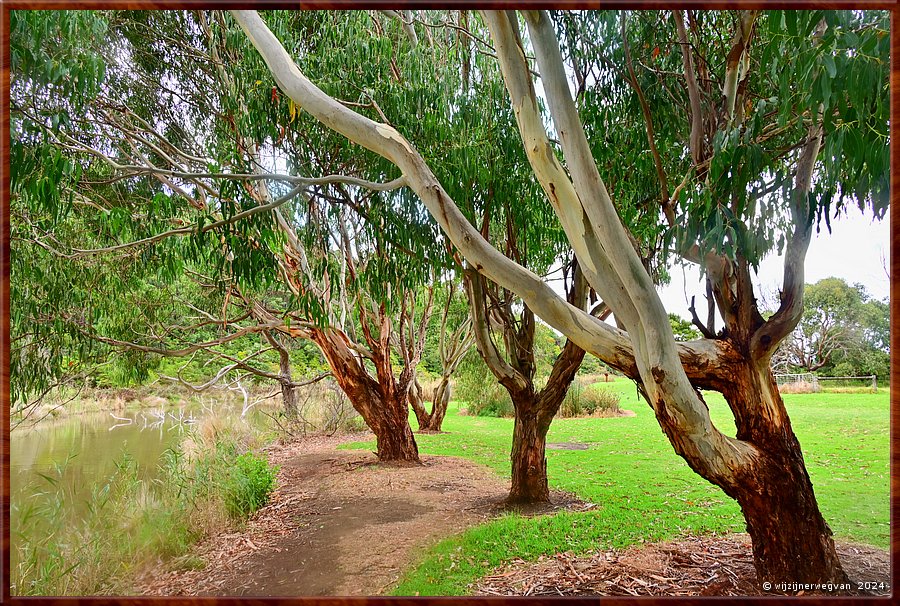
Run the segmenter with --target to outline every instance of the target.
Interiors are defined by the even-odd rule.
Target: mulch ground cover
[[[576,557],[569,553],[560,553],[553,557],[543,557],[536,562],[513,561],[479,581],[472,590],[474,595],[513,596],[573,596],[596,595],[621,596],[753,596],[785,594],[798,595],[890,595],[890,557],[887,551],[868,546],[838,543],[837,549],[845,570],[853,581],[848,588],[830,591],[798,589],[764,591],[757,583],[749,537],[744,534],[724,536],[690,537],[665,543],[641,545],[622,550],[599,551],[589,556]]]

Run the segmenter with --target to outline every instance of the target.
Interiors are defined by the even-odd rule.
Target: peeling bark
[[[419,462],[418,449],[408,419],[408,410],[405,392],[399,392],[392,375],[388,381],[377,381],[371,377],[349,346],[347,337],[342,333],[333,329],[311,329],[311,338],[324,354],[339,385],[363,420],[376,436],[378,458],[382,461]]]
[[[508,504],[528,504],[549,502],[549,490],[547,474],[546,445],[546,436],[551,420],[546,418],[546,414],[540,414],[533,402],[529,403],[513,400],[517,413],[515,417],[511,455],[512,467],[510,492],[507,498]]]
[[[747,361],[734,367],[734,383],[723,393],[735,415],[739,439],[750,440],[759,447],[760,456],[736,472],[733,484],[725,490],[741,505],[752,541],[755,564],[760,581],[778,582],[786,579],[806,583],[849,582],[836,554],[831,530],[819,510],[811,481],[806,469],[800,444],[795,436],[768,361],[756,362]]]
[[[497,323],[502,331],[508,360],[501,356],[493,344],[487,310],[487,286],[483,277],[469,270],[466,280],[477,348],[487,366],[509,394],[514,410],[514,428],[511,455],[511,488],[506,502],[515,504],[549,502],[549,489],[545,456],[546,435],[584,358],[585,351],[569,339],[555,361],[545,387],[537,392],[534,383],[534,314],[526,305],[518,318],[514,318],[509,308],[497,313]],[[569,302],[581,308],[585,307],[587,296],[587,284],[576,264],[574,269],[573,284],[569,294]]]

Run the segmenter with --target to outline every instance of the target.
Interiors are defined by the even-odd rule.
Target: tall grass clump
[[[264,457],[253,454],[247,446],[248,434],[226,432],[222,424],[197,427],[178,447],[165,451],[156,479],[141,479],[136,462],[127,455],[122,455],[110,477],[93,489],[83,508],[72,507],[71,479],[66,474],[66,461],[47,474],[42,474],[28,501],[12,503],[11,595],[109,595],[134,593],[133,585],[138,575],[152,565],[185,554],[193,543],[207,536],[238,526],[267,503],[276,483],[277,468],[270,466]]]
[[[817,393],[821,391],[821,388],[818,382],[811,382],[802,380],[778,385],[779,392],[783,394],[796,394]]]
[[[569,388],[557,414],[558,417],[567,418],[587,416],[606,417],[618,416],[620,412],[620,394],[614,391],[590,385],[583,385],[576,380]]]

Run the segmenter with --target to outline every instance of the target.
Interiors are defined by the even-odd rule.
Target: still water
[[[23,513],[42,500],[63,496],[60,517],[77,519],[86,513],[92,492],[106,484],[116,471],[116,464],[127,456],[132,460],[141,479],[150,480],[159,476],[164,451],[178,445],[194,422],[198,422],[212,410],[168,409],[163,416],[162,411],[115,412],[116,418],[105,412],[79,414],[64,418],[43,421],[35,425],[17,427],[10,434],[10,478],[11,564],[15,567],[17,556],[15,546],[21,539],[21,532],[41,532],[33,524],[23,525]],[[216,415],[240,414],[227,407],[228,411],[220,409]]]
[[[75,415],[61,419],[42,422],[32,427],[18,428],[11,432],[10,457],[11,504],[24,503],[38,491],[48,489],[49,482],[44,476],[60,480],[65,491],[76,501],[83,501],[90,493],[90,487],[107,479],[115,472],[115,464],[126,454],[134,460],[143,479],[155,477],[163,450],[177,444],[186,426],[169,419],[155,427],[151,425],[157,420],[151,417],[146,426],[139,413],[115,413],[121,418],[130,419],[130,423],[115,419],[105,412]]]

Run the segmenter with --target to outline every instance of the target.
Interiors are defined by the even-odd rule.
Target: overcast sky
[[[823,223],[821,233],[814,234],[806,257],[805,274],[807,284],[832,276],[842,278],[851,284],[859,282],[865,286],[870,296],[882,300],[889,296],[890,282],[885,268],[889,266],[890,251],[889,222],[887,215],[882,221],[873,221],[870,216],[865,216],[854,207],[847,214],[831,221],[832,230],[829,234]],[[704,320],[706,311],[705,288],[700,279],[696,266],[689,266],[685,272],[679,267],[671,268],[672,279],[670,284],[659,289],[661,299],[667,311],[675,313],[686,319],[691,318],[688,310],[691,295],[697,295],[697,314]],[[760,264],[759,274],[752,277],[757,298],[761,295],[777,304],[777,294],[782,282],[783,257],[770,256]]]

